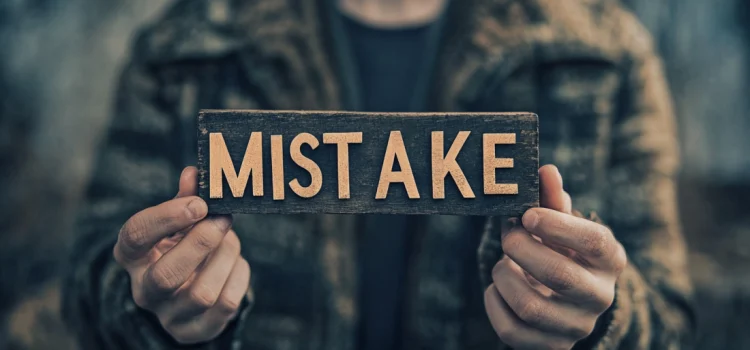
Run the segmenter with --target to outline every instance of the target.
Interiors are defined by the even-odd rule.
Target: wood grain
[[[377,113],[313,111],[205,110],[198,115],[198,148],[199,194],[209,204],[209,212],[214,214],[241,213],[354,213],[519,216],[527,209],[539,205],[538,155],[538,118],[532,113]]]

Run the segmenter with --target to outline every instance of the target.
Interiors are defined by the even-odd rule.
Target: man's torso
[[[534,1],[481,0],[470,6],[450,8],[426,89],[424,110],[531,111],[540,115],[541,163],[556,163],[566,180],[565,186],[581,210],[606,213],[606,184],[610,129],[617,116],[617,96],[623,78],[620,69],[621,48],[611,43],[605,27],[601,33],[590,32],[598,18],[595,5],[573,2],[566,10],[582,12],[571,17],[583,18],[581,25],[571,27],[553,6]],[[224,2],[201,1],[175,8],[173,13],[141,39],[145,60],[155,69],[163,85],[163,107],[174,116],[176,140],[181,140],[184,152],[173,161],[187,166],[195,163],[195,118],[199,109],[352,109],[360,106],[347,70],[351,62],[337,48],[339,23],[325,16],[318,3],[304,1],[292,6],[280,0],[261,0],[229,12],[214,9]],[[346,216],[300,216],[248,215],[235,218],[235,228],[243,242],[243,253],[253,268],[252,282],[256,303],[246,322],[247,348],[350,348],[355,341],[360,310],[358,299],[357,236],[361,223],[358,218]],[[497,340],[484,317],[476,253],[482,231],[482,219],[443,216],[415,218],[414,231],[408,232],[411,246],[403,296],[403,341],[404,347],[465,348]],[[196,30],[186,34],[178,29],[189,21]]]

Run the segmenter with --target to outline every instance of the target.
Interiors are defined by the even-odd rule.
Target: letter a
[[[378,186],[376,193],[376,199],[386,199],[390,184],[396,182],[404,183],[409,199],[416,199],[420,198],[412,170],[405,147],[403,139],[400,131],[391,131],[385,154]],[[401,171],[393,171],[394,161],[398,161]]]

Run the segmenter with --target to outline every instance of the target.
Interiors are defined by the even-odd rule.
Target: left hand
[[[614,299],[616,281],[627,263],[626,252],[607,227],[589,220],[572,215],[571,197],[563,190],[561,175],[555,166],[548,165],[540,168],[541,198],[541,207],[528,210],[522,218],[522,225],[512,225],[512,220],[502,230],[502,245],[505,255],[495,266],[492,273],[494,283],[486,289],[484,298],[486,311],[493,327],[504,343],[517,349],[533,348],[558,349],[570,349],[575,343],[591,334],[600,315],[610,307]]]

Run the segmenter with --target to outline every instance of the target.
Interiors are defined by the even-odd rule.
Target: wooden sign
[[[199,194],[208,204],[210,213],[348,213],[494,215],[519,216],[527,209],[538,205],[538,123],[536,115],[529,113],[374,113],[315,111],[204,110],[198,116],[198,148]]]

